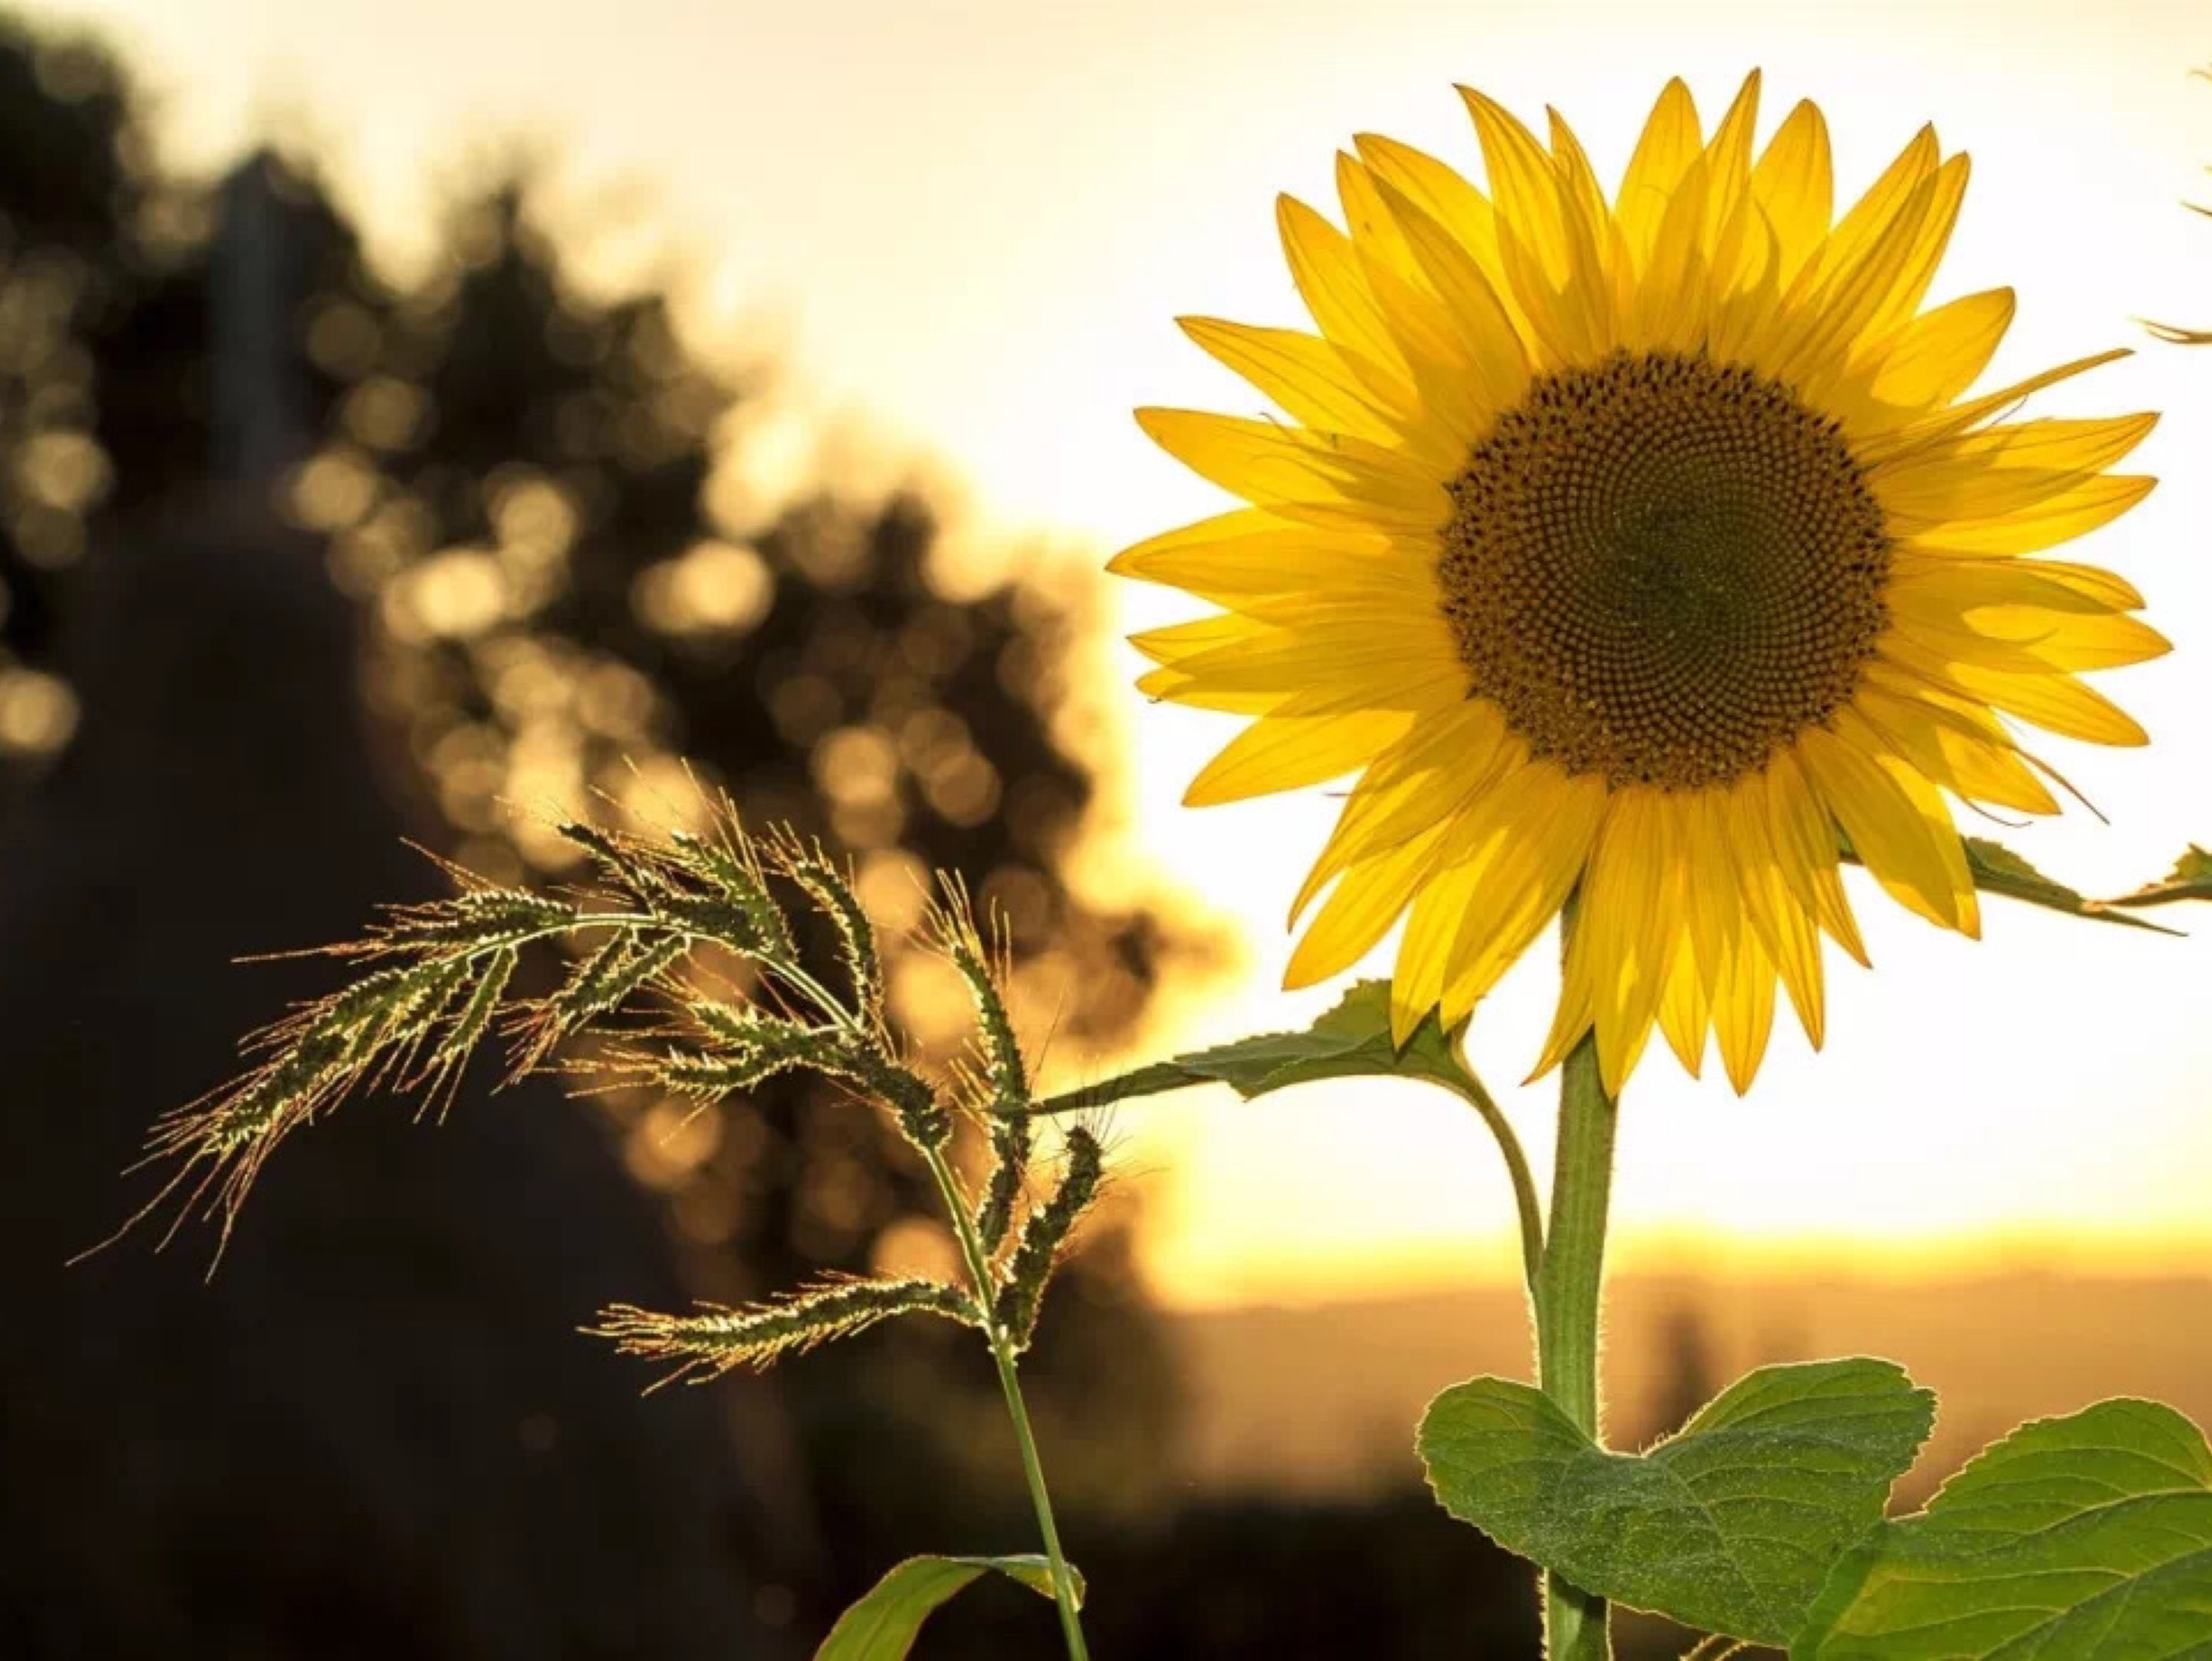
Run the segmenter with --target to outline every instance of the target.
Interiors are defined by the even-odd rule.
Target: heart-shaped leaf
[[[1884,1525],[1842,1560],[1790,1652],[1799,1661],[2167,1661],[2212,1656],[2212,1454],[2201,1431],[2173,1409],[2145,1401],[2114,1400],[2066,1417],[2029,1423],[1984,1451],[1948,1482],[1923,1513]]]
[[[1208,1082],[1226,1082],[1247,1100],[1297,1083],[1353,1076],[1422,1076],[1455,1080],[1465,1077],[1448,1038],[1432,1012],[1401,1047],[1392,1043],[1389,981],[1371,979],[1353,985],[1342,999],[1304,1031],[1262,1034],[1177,1057],[1047,1100],[1035,1109],[1042,1114],[1077,1111]]]
[[[1427,1409],[1418,1439],[1431,1483],[1445,1508],[1510,1549],[1593,1593],[1705,1630],[1780,1646],[1792,1637],[1838,1557],[1879,1521],[1889,1485],[1910,1465],[1932,1422],[1933,1398],[1890,1362],[1857,1359],[1762,1368],[1745,1376],[1705,1408],[1681,1433],[1641,1456],[1604,1452],[1544,1396],[1524,1385],[1484,1378],[1445,1391]]]
[[[899,1661],[908,1656],[924,1622],[936,1609],[986,1573],[994,1571],[1022,1583],[1049,1599],[1054,1594],[1048,1561],[1039,1555],[1024,1555],[1000,1556],[918,1556],[903,1561],[887,1573],[868,1593],[848,1608],[816,1654],[815,1661]],[[1080,1606],[1084,1593],[1082,1577],[1071,1567],[1076,1603]]]

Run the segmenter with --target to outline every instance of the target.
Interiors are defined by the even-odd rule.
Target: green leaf
[[[2141,907],[2187,900],[2212,900],[2212,854],[2192,844],[2166,878],[2110,900],[2092,898],[2046,876],[2021,855],[1990,840],[1964,836],[1962,841],[1970,873],[1978,889],[2082,918],[2172,935],[2182,932],[2133,915],[2122,907]],[[1848,862],[1864,863],[1846,837],[1840,840],[1840,853]]]
[[[1389,981],[1368,980],[1355,984],[1340,1002],[1304,1031],[1262,1034],[1181,1056],[1045,1100],[1033,1110],[1044,1114],[1077,1111],[1209,1082],[1225,1082],[1248,1100],[1298,1083],[1352,1076],[1398,1076],[1458,1080],[1464,1077],[1449,1040],[1431,1012],[1401,1049],[1391,1040]]]
[[[927,1616],[987,1572],[996,1571],[1050,1598],[1054,1596],[1048,1560],[1034,1555],[998,1556],[917,1556],[901,1562],[885,1574],[871,1591],[846,1610],[816,1654],[815,1661],[901,1661],[909,1652]],[[1081,1575],[1071,1567],[1075,1602],[1079,1608],[1085,1594]]]
[[[1790,1651],[1796,1661],[2166,1661],[2212,1657],[2212,1453],[2197,1428],[2172,1409],[2148,1402],[2115,1399],[2063,1418],[2030,1422],[1986,1450],[1949,1481],[1923,1513],[1884,1525],[1842,1561]]]
[[[2146,906],[2186,900],[2212,900],[2212,852],[2192,843],[2166,878],[2112,900],[2109,904],[2127,906]]]
[[[1889,1362],[1857,1359],[1762,1368],[1745,1376],[1705,1408],[1681,1433],[1642,1456],[1603,1452],[1539,1391],[1496,1379],[1480,1379],[1444,1391],[1430,1405],[1419,1432],[1419,1448],[1441,1504],[1504,1546],[1592,1593],[1705,1630],[1779,1646],[1796,1631],[1838,1558],[1879,1521],[1890,1483],[1909,1466],[1932,1424],[1933,1397]]]
[[[1970,871],[1979,889],[2073,915],[2166,933],[2177,932],[2112,907],[2115,903],[2091,899],[2043,874],[2026,859],[1998,843],[1969,836],[1964,841]]]

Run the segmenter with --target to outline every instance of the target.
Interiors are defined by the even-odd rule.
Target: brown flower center
[[[1541,376],[1481,444],[1449,488],[1456,508],[1443,535],[1440,580],[1473,693],[1496,700],[1534,755],[1614,784],[1685,790],[1721,785],[1762,768],[1773,752],[1850,700],[1886,621],[1891,544],[1880,507],[1835,421],[1806,409],[1788,389],[1751,371],[1677,353],[1616,354],[1597,365]]]

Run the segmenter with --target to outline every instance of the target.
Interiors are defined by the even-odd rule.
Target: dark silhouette
[[[404,292],[380,282],[308,168],[264,155],[209,193],[165,175],[134,129],[125,78],[97,49],[0,33],[0,1060],[9,1079],[0,1224],[16,1334],[0,1365],[0,1651],[12,1657],[727,1658],[803,1654],[843,1603],[910,1551],[1023,1549],[1035,1537],[982,1349],[953,1329],[895,1327],[757,1378],[639,1399],[645,1375],[574,1332],[604,1303],[744,1298],[927,1243],[927,1194],[885,1128],[833,1092],[779,1086],[671,1145],[650,1101],[473,1087],[439,1126],[366,1100],[283,1149],[210,1282],[204,1229],[156,1258],[149,1232],[69,1270],[159,1179],[120,1179],[152,1118],[223,1080],[237,1037],[333,978],[313,961],[232,967],[231,958],[351,937],[378,902],[422,896],[437,881],[403,833],[501,874],[558,878],[556,846],[528,815],[546,799],[610,816],[681,811],[684,773],[856,855],[868,891],[895,905],[917,870],[953,868],[1007,919],[1018,986],[1063,1042],[1125,1032],[1170,956],[1211,949],[1188,922],[1087,905],[1067,880],[1094,780],[1051,725],[1083,602],[1030,577],[954,600],[927,497],[810,490],[767,526],[726,527],[704,506],[721,436],[748,380],[692,353],[656,293],[608,302],[575,294],[532,220],[526,174],[456,208],[441,267]],[[1344,1503],[1203,1500],[1172,1490],[1175,1372],[1115,1219],[1094,1228],[1045,1313],[1028,1385],[1104,1655],[1527,1656],[1535,1641],[1528,1574],[1413,1492]],[[1012,1588],[983,1588],[928,1633],[920,1654],[1049,1653],[1049,1607]],[[9,724],[9,676],[72,695],[82,719]],[[925,1014],[931,991],[898,964],[893,982]]]
[[[0,1370],[0,1423],[11,1473],[1,1508],[0,1645],[23,1654],[732,1655],[781,1653],[897,1555],[990,1523],[1017,1496],[979,1356],[896,1335],[848,1365],[643,1403],[641,1374],[574,1334],[602,1303],[758,1291],[866,1257],[918,1192],[878,1125],[834,1098],[763,1099],[748,1149],[691,1174],[736,1225],[671,1231],[621,1165],[619,1118],[543,1088],[465,1100],[440,1130],[363,1102],[283,1163],[206,1287],[207,1234],[155,1261],[149,1236],[64,1270],[148,1190],[118,1179],[153,1115],[222,1080],[236,1038],[327,977],[310,964],[232,969],[234,956],[337,938],[436,879],[400,842],[494,829],[450,784],[454,730],[529,736],[495,676],[538,652],[605,774],[697,728],[685,754],[754,807],[870,844],[817,803],[808,743],[764,718],[763,694],[787,677],[823,672],[831,719],[919,718],[911,821],[876,832],[963,867],[1006,909],[1023,954],[1061,953],[1070,1029],[1108,1033],[1133,1015],[1169,934],[1146,917],[1095,918],[1068,900],[1055,875],[1090,785],[1047,737],[1053,608],[1010,592],[955,609],[922,575],[933,531],[919,501],[852,506],[823,494],[757,543],[779,591],[751,645],[640,624],[637,575],[702,542],[708,434],[732,394],[680,352],[659,296],[595,311],[570,302],[509,189],[457,221],[452,277],[395,294],[364,270],[352,233],[302,171],[263,156],[203,197],[146,165],[120,73],[94,49],[1,36],[0,477],[30,482],[0,520],[7,657],[70,688],[84,714],[74,735],[16,758],[0,846],[0,1051],[15,1082],[1,1240],[27,1332]],[[1170,1399],[1151,1325],[1110,1229],[1044,1331],[1043,1433],[1085,1428],[1061,1462],[1078,1503],[1130,1503]],[[487,534],[512,559],[497,629],[394,629],[419,565]],[[39,490],[41,445],[91,481]],[[1017,1511],[989,1545],[1029,1537]]]
[[[64,431],[108,457],[116,488],[81,524],[86,546],[16,641],[76,684],[84,724],[0,836],[0,1039],[15,1088],[6,1118],[4,1241],[13,1302],[37,1343],[12,1346],[0,1375],[0,1428],[10,1476],[0,1508],[0,1645],[19,1655],[613,1656],[784,1653],[752,1608],[758,1539],[777,1536],[794,1501],[747,1469],[710,1401],[651,1404],[568,1335],[606,1297],[684,1294],[653,1209],[620,1179],[593,1118],[548,1090],[471,1103],[442,1137],[374,1114],[295,1161],[210,1284],[199,1283],[209,1241],[158,1262],[139,1245],[64,1269],[115,1218],[149,1101],[185,1100],[222,1076],[231,1040],[313,980],[297,964],[256,974],[221,967],[237,953],[350,932],[373,902],[425,888],[373,773],[355,681],[355,616],[320,576],[317,543],[281,526],[267,506],[276,478],[307,446],[320,395],[283,324],[308,286],[352,256],[341,225],[266,160],[225,185],[216,237],[191,263],[140,270],[128,238],[50,255],[27,239],[71,214],[33,191],[21,264],[70,258],[87,300],[37,363],[87,364],[74,404],[27,391],[26,446]],[[65,128],[101,78],[86,72],[45,97]],[[21,88],[27,46],[0,52],[0,83]],[[94,191],[114,178],[88,164],[70,175]]]

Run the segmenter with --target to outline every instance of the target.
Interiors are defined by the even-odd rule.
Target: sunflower
[[[1841,220],[1832,218],[1829,137],[1820,110],[1801,102],[1756,154],[1756,73],[1708,139],[1684,84],[1666,86],[1610,201],[1571,129],[1553,112],[1547,146],[1498,104],[1466,88],[1490,191],[1415,149],[1363,135],[1336,174],[1349,233],[1291,198],[1279,203],[1281,240],[1317,334],[1186,318],[1187,333],[1279,405],[1289,421],[1146,409],[1139,422],[1173,456],[1250,505],[1127,549],[1110,568],[1200,596],[1218,613],[1137,636],[1148,694],[1251,719],[1189,787],[1195,805],[1358,777],[1291,915],[1323,899],[1289,961],[1289,985],[1344,971],[1405,918],[1391,991],[1401,1039],[1431,1011],[1460,1021],[1572,896],[1577,903],[1556,1018],[1536,1070],[1553,1066],[1594,1028],[1605,1086],[1617,1094],[1656,1028],[1693,1074],[1712,1034],[1735,1088],[1747,1089],[1767,1045],[1778,980],[1815,1048],[1823,1040],[1823,935],[1867,961],[1838,868],[1847,849],[1900,904],[1941,926],[1978,934],[1977,893],[1948,802],[2043,815],[2058,805],[2014,724],[2110,745],[2145,742],[2138,724],[2076,677],[2166,651],[2128,582],[2092,566],[2033,557],[2124,513],[2154,482],[2112,472],[2156,417],[2011,420],[2025,395],[2124,354],[2106,352],[1970,398],[2014,312],[2009,288],[1923,306],[1960,206],[1969,167],[1925,128]]]

